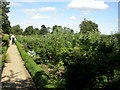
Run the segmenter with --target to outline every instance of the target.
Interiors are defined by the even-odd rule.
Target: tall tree
[[[34,28],[33,33],[34,35],[38,35],[40,32],[39,28]]]
[[[63,27],[64,32],[67,32],[65,31],[69,32],[74,33],[74,30],[66,27]]]
[[[34,30],[33,26],[29,26],[25,29],[24,34],[25,35],[32,35],[33,34],[33,30]]]
[[[54,32],[59,32],[63,31],[63,28],[60,26],[54,25],[56,26],[53,26],[52,34]]]
[[[80,28],[80,33],[84,33],[96,31],[98,32],[98,24],[95,23],[90,20],[83,19],[85,20],[83,21],[82,22],[79,26]]]
[[[45,25],[42,25],[40,30],[40,34],[44,35],[49,32]]]
[[[0,2],[0,29],[1,27],[4,33],[8,33],[9,34],[11,29],[10,22],[8,19],[8,17],[7,13],[11,12],[9,11],[10,7],[7,6],[11,3],[7,2],[6,2],[2,0]]]
[[[16,25],[11,28],[11,32],[17,35],[22,35],[23,31],[23,29],[21,29],[19,25]]]

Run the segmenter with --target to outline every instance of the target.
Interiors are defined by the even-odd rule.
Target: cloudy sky
[[[19,24],[21,27],[21,28],[25,29],[27,26],[32,25],[36,28],[40,28],[43,24],[47,26],[45,27],[51,27],[54,25],[60,25],[64,27],[68,27],[72,29],[74,29],[75,32],[79,32],[79,25],[84,19],[85,18],[93,21],[99,25],[99,29],[102,34],[109,34],[114,33],[118,31],[118,4],[117,0],[109,0],[104,1],[102,0],[44,0],[44,3],[43,0],[12,0],[10,5],[11,9],[10,7],[9,19],[11,22],[11,26]],[[11,0],[7,0],[9,1]]]

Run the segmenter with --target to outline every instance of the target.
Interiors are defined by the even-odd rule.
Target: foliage
[[[44,35],[48,33],[49,33],[49,29],[44,25],[42,25],[40,30],[37,28],[33,28],[33,26],[29,26],[25,29],[24,34],[25,35]]]
[[[58,58],[61,53],[60,51],[63,51],[65,47],[68,47],[66,46],[70,47],[70,42],[68,42],[72,40],[71,32],[69,32],[69,31],[65,33],[63,31],[63,33],[59,33],[48,34],[45,36],[33,36],[33,37],[31,36],[27,37],[17,38],[19,42],[23,44],[26,51],[27,51],[31,50],[30,51],[34,50],[36,52],[37,56],[41,58],[41,61],[49,60],[49,62],[54,63],[60,62],[59,61],[60,58]],[[64,33],[64,36],[63,35],[63,34]]]
[[[27,68],[31,74],[35,83],[36,87],[39,89],[43,89],[47,86],[45,85],[50,85],[50,83],[48,83],[48,78],[44,71],[34,62],[31,58],[24,50],[20,45],[19,42],[16,41],[16,44],[19,51],[24,61]],[[48,86],[47,88],[49,88]]]
[[[67,88],[72,89],[82,89],[87,88],[91,89],[98,88],[104,88],[106,85],[107,84],[111,82],[118,77],[114,77],[114,70],[118,69],[119,67],[118,62],[119,64],[119,58],[120,52],[119,54],[120,48],[119,49],[118,39],[115,37],[110,37],[104,38],[99,36],[101,35],[94,34],[96,35],[90,34],[84,35],[83,33],[83,37],[81,34],[78,38],[79,42],[75,41],[76,43],[75,47],[69,50],[64,54],[64,58],[63,58],[66,68],[66,76]],[[73,82],[75,83],[72,83]]]
[[[1,54],[2,54],[1,58],[3,59],[0,59],[0,67],[3,67],[4,65],[4,63],[6,59],[6,52],[8,48],[9,44],[9,39],[10,41],[9,36],[8,34],[4,34],[3,38],[2,39],[2,45],[1,46],[3,47],[0,47],[1,49],[0,55]]]
[[[8,34],[4,34],[3,38],[2,38],[2,42],[4,42],[2,43],[3,46],[8,47],[9,44],[9,41],[10,39]],[[5,50],[5,51],[7,51]],[[4,48],[4,47],[3,47]],[[4,50],[4,49],[3,49]]]
[[[23,38],[18,37],[18,40],[23,46],[26,51],[35,51],[37,60],[35,59],[33,60],[37,63],[49,63],[55,65],[54,70],[51,75],[51,80],[49,80],[57,86],[55,87],[64,87],[66,84],[66,88],[71,89],[90,89],[105,88],[111,84],[114,80],[118,80],[119,74],[119,72],[117,76],[115,73],[120,71],[120,63],[119,59],[120,53],[120,45],[119,41],[120,39],[120,35],[102,35],[101,36],[99,32],[92,32],[85,34],[81,33],[77,34],[72,33],[68,31],[61,30],[60,32],[54,31],[54,32],[50,34],[46,34],[45,36],[37,36],[21,37]],[[58,72],[59,64],[60,62],[64,62],[63,64],[65,69],[63,73],[63,76],[59,76],[61,75],[56,72]]]
[[[3,39],[2,37],[2,41],[6,41],[5,42],[9,41],[9,35],[8,34],[4,34]]]
[[[22,35],[23,34],[23,30],[21,29],[19,25],[16,25],[11,28],[11,32],[16,35]]]
[[[9,10],[8,4],[9,5],[11,3],[7,2],[1,1],[0,3],[0,7],[3,9],[0,9],[0,13],[1,11],[0,16],[0,28],[2,28],[3,32],[9,34],[11,29],[10,22],[9,22],[7,13],[11,12]]]
[[[98,32],[98,25],[90,20],[86,20],[86,19],[83,21],[82,22],[79,26],[80,28],[80,33],[84,33],[93,32]]]
[[[64,29],[60,26],[55,25],[54,27],[53,25],[53,31],[51,32],[60,32]]]
[[[44,35],[49,32],[45,25],[42,25],[40,30],[40,34]]]
[[[38,28],[34,28],[34,30],[33,34],[35,35],[39,35],[40,31]]]
[[[31,74],[35,83],[37,88],[41,89],[50,88],[64,88],[72,90],[83,90],[104,89],[104,90],[112,88],[116,89],[120,89],[120,62],[119,58],[120,54],[120,34],[108,35],[100,35],[100,33],[98,30],[98,25],[90,20],[85,20],[79,25],[80,29],[80,33],[74,34],[72,29],[67,28],[63,28],[60,26],[55,25],[53,28],[52,33],[49,33],[49,28],[48,28],[44,25],[42,25],[40,30],[37,28],[34,29],[33,26],[28,26],[23,33],[23,35],[30,35],[21,38],[17,36],[18,42],[16,40],[16,44],[24,61],[27,68]],[[0,2],[0,7],[2,7],[2,12],[4,13],[0,13],[2,15],[0,25],[2,25],[4,34],[5,33],[10,33],[10,23],[8,19],[7,13],[9,12],[9,7],[6,6],[10,4],[7,2]],[[46,64],[51,67],[50,76],[46,75],[46,74],[43,69],[39,66],[36,64],[40,64],[42,63]],[[9,43],[9,35],[5,34],[2,41],[3,41],[4,50],[6,51]],[[16,34],[22,34],[22,30],[21,30],[19,25],[12,27],[13,33]],[[60,67],[64,68],[60,71]],[[27,50],[28,54],[26,52]]]
[[[34,30],[33,27],[34,26],[29,26],[25,29],[24,34],[25,35],[32,35]]]

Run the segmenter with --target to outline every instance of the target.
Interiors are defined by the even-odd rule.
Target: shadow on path
[[[10,74],[8,77],[7,75],[1,78],[4,79],[8,79],[3,82],[2,83],[2,87],[3,85],[2,90],[36,90],[34,86],[34,83],[30,83],[32,82],[32,79],[30,78],[28,78],[24,80],[22,79],[17,78],[16,79],[18,73],[19,73],[21,72],[13,73],[12,69],[11,71],[10,69]],[[14,78],[16,78],[15,80],[11,80]]]

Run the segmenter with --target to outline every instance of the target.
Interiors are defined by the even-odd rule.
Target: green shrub
[[[0,61],[0,67],[3,67],[4,66],[4,62],[6,59],[6,54],[9,44],[9,39],[10,41],[9,36],[8,34],[4,34],[3,38],[2,39],[2,45],[0,46],[1,50],[0,49],[0,54],[2,54],[2,59]]]
[[[112,83],[115,79],[117,79],[115,75],[114,70],[120,70],[120,62],[119,58],[120,54],[120,48],[118,43],[118,39],[116,37],[112,36],[107,36],[107,35],[103,37],[103,36],[95,34],[87,34],[89,35],[85,35],[75,36],[77,37],[74,42],[75,42],[75,47],[71,49],[67,49],[69,50],[63,55],[64,64],[66,68],[66,73],[65,71],[66,77],[66,81],[68,90],[69,89],[81,90],[87,88],[88,88],[92,90],[97,88],[103,88],[108,84]],[[118,86],[117,88],[119,88]]]
[[[48,82],[48,78],[44,71],[43,72],[42,68],[39,67],[31,58],[20,45],[20,43],[16,41],[15,40],[18,49],[21,55],[21,56],[23,59],[25,63],[25,65],[28,70],[32,76],[35,83],[36,87],[40,89],[44,89],[47,84],[50,84]],[[49,88],[51,87],[46,87]]]
[[[8,41],[7,40],[9,41],[9,35],[8,34],[4,34],[4,35],[2,40],[6,41],[4,40]]]
[[[9,41],[10,39],[8,34],[4,34],[2,41],[3,42],[3,46],[8,46],[9,45]]]
[[[65,63],[63,63],[65,69],[63,73],[64,73],[63,77],[60,76],[61,81],[62,80],[63,78],[62,84],[61,82],[59,79],[53,78],[52,79],[51,81],[48,80],[49,83],[52,82],[57,86],[59,87],[65,85],[67,89],[80,90],[85,89],[83,90],[92,89],[90,90],[102,88],[109,86],[108,84],[112,83],[115,79],[116,81],[117,82],[119,82],[119,80],[116,80],[117,78],[117,76],[115,76],[114,70],[116,70],[120,71],[120,62],[119,58],[120,54],[120,34],[112,35],[101,35],[98,33],[97,32],[85,34],[78,33],[76,34],[72,34],[68,33],[66,34],[57,32],[52,34],[47,34],[43,36],[36,36],[38,37],[32,36],[19,38],[19,40],[23,46],[26,51],[30,51],[34,50],[36,54],[37,57],[39,57],[39,61],[43,63],[47,61],[51,64],[56,65],[61,61]],[[56,73],[52,75],[55,77],[57,76],[56,74],[58,73]],[[51,85],[49,85],[44,86],[47,87]],[[111,84],[110,86],[115,85]],[[64,80],[65,78],[65,82]]]

